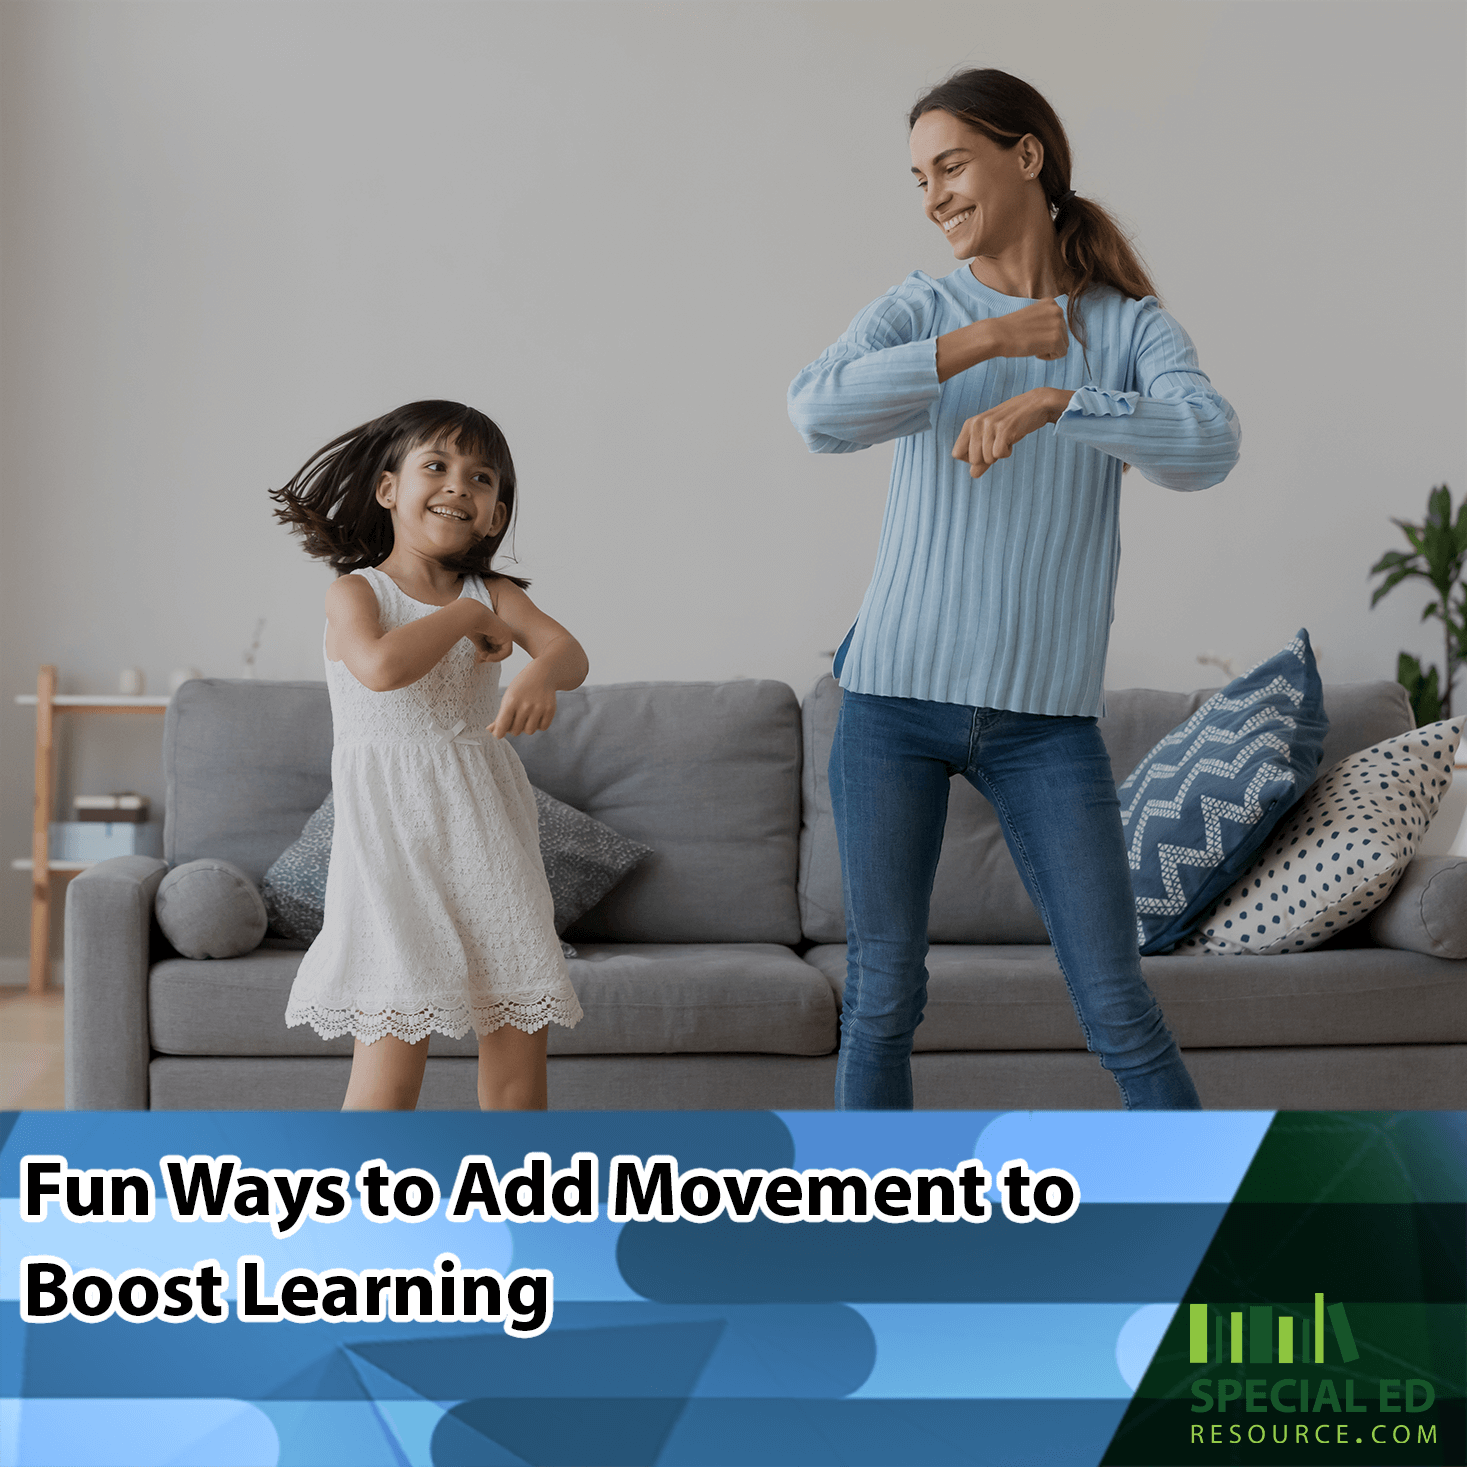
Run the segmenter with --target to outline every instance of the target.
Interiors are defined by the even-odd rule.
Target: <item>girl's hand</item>
[[[1015,312],[991,319],[997,331],[1000,346],[999,355],[1007,357],[1034,357],[1045,361],[1062,359],[1068,354],[1070,339],[1065,313],[1053,298],[1038,301]]]
[[[556,689],[537,666],[533,663],[521,671],[510,683],[502,697],[497,717],[487,730],[497,739],[511,735],[530,734],[549,728],[556,713]]]
[[[999,459],[1011,456],[1013,445],[1043,425],[1055,422],[1068,405],[1071,393],[1057,389],[1039,388],[1020,395],[966,421],[958,436],[952,454],[952,458],[969,461],[971,478],[978,478]]]
[[[465,635],[475,648],[475,659],[478,663],[503,661],[512,653],[514,644],[512,630],[488,607],[476,602],[482,613],[477,622]]]

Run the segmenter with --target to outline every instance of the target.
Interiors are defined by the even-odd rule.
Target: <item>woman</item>
[[[844,336],[793,381],[789,414],[814,452],[846,452],[898,440],[874,577],[834,665],[845,692],[829,768],[848,923],[848,961],[835,1101],[837,1108],[911,1108],[911,1043],[925,1003],[928,911],[952,776],[960,773],[993,803],[1020,874],[1048,930],[1088,1045],[1115,1076],[1126,1108],[1197,1108],[1199,1099],[1140,969],[1134,903],[1113,775],[1097,726],[1119,551],[1119,494],[1124,464],[1169,489],[1196,490],[1222,481],[1237,460],[1239,431],[1233,410],[1212,388],[1182,327],[1162,309],[1146,272],[1109,214],[1072,191],[1070,149],[1058,116],[1031,86],[998,70],[964,71],[924,95],[909,115],[912,167],[926,213],[966,264],[942,279],[916,272],[860,313]]]

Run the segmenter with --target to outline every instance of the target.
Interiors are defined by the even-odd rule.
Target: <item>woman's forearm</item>
[[[936,341],[936,369],[938,381],[942,383],[977,364],[1001,355],[999,318],[987,318],[938,337]]]
[[[1076,411],[1066,415],[1057,430],[1061,435],[1137,466],[1147,479],[1163,487],[1188,493],[1220,483],[1238,462],[1241,429],[1232,407],[1204,381],[1198,381],[1192,390],[1163,398],[1086,387],[1077,393]]]
[[[1069,406],[1074,394],[1073,390],[1051,388],[1042,390],[1046,393],[1049,415],[1048,420],[1050,424],[1056,424],[1059,418]]]
[[[814,452],[852,451],[930,428],[938,399],[938,386],[933,373],[934,341],[928,338],[871,351],[854,350],[843,339],[795,377],[788,396],[789,417]]]

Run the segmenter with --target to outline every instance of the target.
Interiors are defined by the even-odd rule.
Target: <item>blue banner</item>
[[[1467,1117],[1315,1115],[1309,1137],[1272,1113],[366,1113],[27,1113],[0,1117],[0,1461],[23,1467],[182,1464],[462,1467],[472,1464],[1040,1463],[1282,1461],[1452,1462],[1461,1436],[1462,1206],[1467,1197]],[[1438,1248],[1413,1243],[1411,1282],[1375,1281],[1376,1259],[1334,1263],[1317,1250],[1262,1282],[1274,1228],[1300,1232],[1366,1163],[1395,1166],[1398,1195],[1340,1196],[1334,1225],[1447,1230]],[[1294,1197],[1298,1147],[1326,1159]],[[1405,1307],[1421,1339],[1397,1339]],[[1391,1204],[1390,1218],[1348,1209]]]

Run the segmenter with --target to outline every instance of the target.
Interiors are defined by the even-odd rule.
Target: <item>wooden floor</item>
[[[63,994],[56,989],[34,996],[22,989],[0,990],[0,1073],[0,1110],[64,1109]]]

